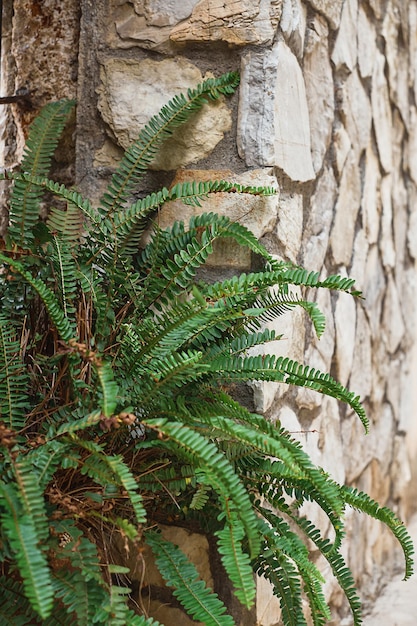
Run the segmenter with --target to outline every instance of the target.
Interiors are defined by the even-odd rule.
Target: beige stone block
[[[358,63],[360,74],[363,78],[368,78],[372,76],[377,50],[377,38],[375,24],[369,18],[365,9],[361,3],[358,10]]]
[[[361,203],[364,227],[367,239],[369,244],[375,244],[378,240],[380,225],[380,217],[382,210],[380,192],[380,185],[381,177],[379,165],[379,160],[371,142],[366,149],[365,170],[365,176],[362,199]]]
[[[101,68],[101,84],[98,90],[99,96],[98,106],[103,119],[108,125],[118,144],[126,150],[136,139],[139,132],[170,98],[179,93],[184,93],[189,88],[194,88],[203,78],[198,67],[181,57],[159,61],[149,59],[141,60],[111,58],[105,61]],[[226,104],[221,101],[210,105],[206,105],[185,124],[180,127],[164,144],[164,149],[158,153],[152,164],[152,169],[170,170],[185,166],[209,155],[218,143],[223,139],[224,133],[231,129],[231,114]]]
[[[357,62],[357,24],[358,0],[349,0],[349,2],[343,2],[340,25],[336,38],[331,58],[337,70],[341,68],[346,68],[352,72]]]
[[[190,18],[173,28],[169,37],[175,43],[212,41],[222,41],[238,46],[253,44],[271,44],[281,15],[282,7],[282,0],[200,0],[193,10]]]
[[[371,133],[372,117],[371,102],[359,76],[357,69],[355,68],[340,88],[341,102],[341,107],[340,114],[352,145],[352,149],[356,155],[358,161],[362,153],[367,147],[370,140]]]
[[[388,87],[385,76],[385,69],[386,61],[384,56],[380,53],[377,53],[372,81],[372,93],[371,97],[373,121],[377,144],[380,162],[386,174],[392,170],[392,119],[391,106]]]
[[[319,12],[324,15],[329,22],[332,29],[336,29],[339,28],[341,17],[342,7],[344,3],[344,0],[307,0],[310,5]]]
[[[347,385],[352,370],[356,331],[356,301],[348,294],[342,292],[337,295],[337,300],[335,310],[336,350],[335,351],[337,378],[343,385]]]
[[[287,42],[295,53],[298,58],[302,58],[303,55],[306,29],[307,10],[304,4],[299,0],[283,0],[282,13],[280,21],[280,28]]]
[[[339,194],[335,210],[335,216],[330,240],[333,258],[335,263],[348,267],[351,261],[356,221],[360,205],[361,187],[361,177],[355,154],[351,151],[344,167],[340,183]]]

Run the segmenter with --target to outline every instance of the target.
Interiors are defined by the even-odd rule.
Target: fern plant
[[[251,355],[251,348],[279,339],[264,323],[296,307],[303,307],[319,335],[324,331],[324,318],[314,302],[294,295],[294,287],[339,290],[359,297],[352,280],[333,275],[322,281],[316,273],[275,260],[246,228],[212,212],[193,217],[187,225],[178,221],[164,231],[152,220],[156,210],[174,198],[195,206],[215,192],[273,195],[274,189],[247,187],[225,181],[179,184],[132,202],[132,192],[164,140],[206,102],[232,94],[239,78],[233,73],[207,81],[170,101],[147,125],[123,158],[99,206],[47,177],[51,158],[73,103],[66,101],[49,104],[33,124],[20,170],[3,174],[10,182],[10,225],[1,247],[0,300],[0,558],[2,563],[0,617],[4,624],[124,624],[146,626],[157,623],[133,604],[128,583],[130,571],[115,559],[111,544],[115,535],[135,552],[146,542],[167,585],[192,619],[210,626],[232,626],[234,622],[220,598],[200,580],[192,562],[158,530],[172,516],[178,526],[197,528],[215,537],[223,565],[238,600],[248,608],[255,602],[254,572],[269,579],[281,602],[283,623],[288,626],[307,624],[301,598],[308,598],[312,623],[321,626],[331,617],[323,592],[323,578],[310,557],[307,545],[311,540],[330,565],[351,606],[355,624],[361,624],[360,604],[352,576],[340,552],[346,506],[355,508],[387,524],[404,548],[406,579],[412,573],[412,545],[405,528],[389,509],[381,507],[365,494],[337,483],[313,462],[288,432],[246,409],[228,393],[229,385],[257,379],[307,387],[349,404],[367,429],[369,424],[359,398],[328,375],[285,358]],[[214,283],[203,282],[198,275],[218,239],[232,239],[262,259],[262,269]],[[323,509],[334,529],[331,539],[298,512],[301,503],[313,500]],[[38,215],[45,191],[56,198],[46,223]],[[150,226],[153,234],[143,242],[143,234]]]

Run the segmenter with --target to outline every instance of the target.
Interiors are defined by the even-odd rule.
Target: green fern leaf
[[[234,622],[231,616],[225,614],[226,608],[216,595],[199,579],[198,574],[194,566],[185,556],[179,548],[172,543],[164,539],[158,534],[154,532],[146,532],[146,542],[151,548],[155,556],[157,566],[167,585],[174,588],[173,594],[181,603],[189,614],[194,620],[203,622],[207,626],[234,626]]]
[[[24,364],[21,359],[21,346],[15,330],[11,324],[9,319],[0,314],[0,413],[1,419],[12,431],[19,430],[25,425],[27,411],[29,410],[30,404],[28,389],[30,389],[30,382],[28,374]]]
[[[48,174],[53,154],[70,113],[74,106],[74,101],[63,100],[46,105],[31,125],[21,165],[21,170],[33,176],[44,176]],[[33,242],[33,228],[39,217],[39,206],[42,195],[42,190],[21,179],[16,179],[11,193],[8,236],[15,245],[25,248]]]

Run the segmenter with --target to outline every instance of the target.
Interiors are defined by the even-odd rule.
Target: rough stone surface
[[[312,7],[325,16],[328,20],[332,28],[335,29],[339,28],[341,17],[341,12],[344,0],[308,0],[308,2]]]
[[[347,267],[350,263],[352,252],[356,220],[360,204],[361,185],[359,169],[356,164],[355,152],[351,151],[342,173],[339,190],[339,196],[336,204],[334,221],[331,233],[331,245],[333,258],[336,264],[340,264]]]
[[[239,112],[238,141],[239,152],[248,165],[274,165],[283,170],[293,181],[306,181],[315,178],[311,156],[309,117],[304,82],[300,67],[295,56],[284,42],[280,41],[267,53],[249,53],[243,57],[241,95]],[[269,89],[265,91],[264,84],[269,84]]]
[[[102,86],[99,92],[99,109],[104,120],[109,126],[118,143],[125,149],[129,147],[137,137],[139,132],[154,114],[172,97],[201,82],[202,76],[198,68],[185,59],[179,58],[160,61],[147,60],[137,61],[126,59],[109,59],[102,66]],[[172,170],[195,162],[209,154],[223,137],[225,132],[231,129],[231,115],[226,105],[221,102],[211,106],[207,105],[165,143],[164,148],[156,158],[153,164],[154,169]]]
[[[332,134],[334,115],[334,88],[332,70],[329,59],[328,42],[328,26],[323,17],[317,16],[308,29],[304,58],[304,73],[307,99],[308,103],[311,137],[311,147],[314,171],[319,172],[322,167],[324,157],[329,147]]]
[[[222,41],[239,46],[250,44],[271,44],[281,13],[283,0],[200,0],[195,7],[190,18],[181,24],[173,28],[170,35],[171,40],[176,43],[210,41]]]
[[[372,119],[371,104],[360,78],[355,68],[340,89],[340,95],[343,101],[341,115],[354,152],[358,161],[362,153],[366,148],[369,142],[371,130]]]
[[[376,137],[380,161],[385,172],[389,173],[392,168],[392,137],[391,133],[392,123],[392,116],[388,88],[385,76],[385,66],[386,62],[383,55],[379,53],[376,58],[373,76],[372,99],[372,110],[374,121],[374,126]]]
[[[351,0],[348,2],[344,2],[342,10],[340,25],[331,58],[337,70],[341,68],[347,68],[350,72],[354,69],[357,59],[357,22],[358,0]]]

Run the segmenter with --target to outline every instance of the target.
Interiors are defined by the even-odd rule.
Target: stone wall
[[[415,509],[417,462],[417,344],[416,340],[417,176],[417,0],[86,0],[82,0],[78,85],[76,176],[79,187],[98,198],[118,159],[143,124],[170,97],[210,75],[241,69],[240,94],[203,111],[164,148],[142,185],[148,190],[176,179],[218,177],[278,186],[279,193],[274,199],[246,198],[241,202],[219,197],[206,202],[203,210],[224,211],[246,221],[273,254],[326,274],[339,273],[355,277],[365,299],[357,302],[344,295],[318,294],[318,300],[329,321],[325,336],[318,342],[297,314],[282,318],[279,329],[285,336],[273,349],[331,373],[362,396],[373,428],[366,438],[358,420],[339,403],[308,391],[297,391],[270,383],[252,384],[255,409],[282,423],[299,437],[312,457],[338,480],[360,487],[405,518]],[[15,14],[9,49],[14,50],[16,86],[24,82],[38,97],[34,102],[74,93],[75,43],[78,39],[77,2],[70,0],[61,3],[14,0]],[[383,582],[396,570],[398,553],[390,536],[377,524],[349,512],[345,551],[366,606],[371,606]],[[244,625],[274,626],[279,623],[279,610],[264,582],[260,580],[256,616],[241,618]],[[213,272],[248,270],[251,259],[226,249],[212,260]],[[335,615],[333,624],[351,624],[337,586],[330,581],[327,590]],[[174,204],[161,211],[161,223],[186,217],[190,208]],[[31,75],[38,52],[47,69]],[[37,54],[24,56],[18,45],[33,46]],[[35,20],[49,6],[49,23]],[[22,115],[14,114],[14,122],[21,133]],[[61,24],[53,44],[52,24]],[[18,39],[32,28],[32,39]],[[315,510],[310,512],[319,522],[326,523]]]

